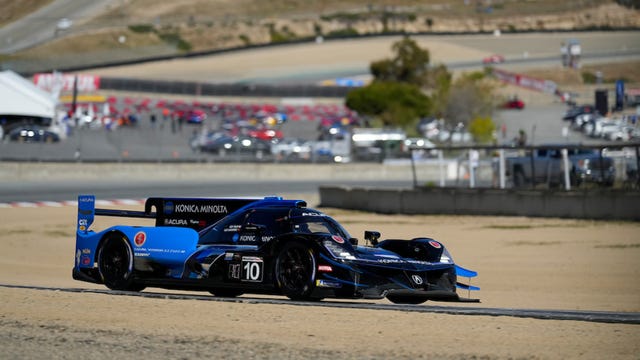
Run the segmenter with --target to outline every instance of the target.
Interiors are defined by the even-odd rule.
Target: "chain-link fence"
[[[517,147],[503,146],[473,146],[439,147],[431,149],[414,149],[411,160],[414,187],[515,188],[524,188],[539,189],[558,188],[569,189],[593,187],[618,187],[638,189],[640,184],[638,173],[640,162],[640,144],[635,143],[624,145],[570,145]]]

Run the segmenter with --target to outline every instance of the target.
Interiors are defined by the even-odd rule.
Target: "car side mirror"
[[[376,231],[365,231],[364,234],[364,238],[368,241],[374,246],[378,244],[378,240],[380,237],[381,236],[380,232]]]
[[[358,245],[358,239],[356,238],[349,238],[349,243],[354,246]]]

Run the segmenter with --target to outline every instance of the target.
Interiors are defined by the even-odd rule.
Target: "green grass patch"
[[[188,52],[192,49],[192,45],[181,37],[179,33],[175,32],[167,32],[163,33],[159,33],[158,36],[165,42],[171,45],[175,45],[177,49],[184,52]]]
[[[332,31],[326,34],[327,39],[328,38],[335,37],[341,37],[354,36],[358,35],[358,31],[355,29],[351,27],[347,27],[347,28]]]
[[[146,33],[155,32],[155,29],[153,25],[149,24],[138,24],[134,25],[129,25],[128,27],[130,31],[137,33]]]

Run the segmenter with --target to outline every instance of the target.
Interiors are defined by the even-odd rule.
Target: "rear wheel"
[[[98,253],[98,269],[104,283],[107,287],[113,290],[142,291],[146,286],[133,283],[133,253],[126,239],[121,236],[114,235],[107,238],[102,245]]]
[[[283,294],[293,300],[321,300],[310,296],[315,287],[315,268],[316,264],[315,257],[313,250],[306,245],[296,242],[290,242],[285,245],[280,252],[276,260],[275,269],[276,280]]]
[[[407,296],[397,295],[393,295],[389,294],[391,295],[387,295],[387,299],[393,303],[398,304],[421,304],[427,301],[428,300],[423,298],[417,297]]]

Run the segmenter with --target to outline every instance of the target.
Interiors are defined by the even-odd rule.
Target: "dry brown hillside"
[[[135,57],[216,49],[284,41],[317,36],[333,36],[363,34],[378,34],[386,32],[471,32],[500,30],[504,31],[575,30],[621,28],[640,28],[640,12],[623,7],[610,0],[569,0],[565,1],[547,0],[528,1],[516,0],[471,1],[449,0],[391,0],[383,2],[373,2],[369,0],[322,1],[290,0],[184,0],[179,2],[164,0],[129,0],[113,2],[108,10],[87,23],[79,25],[62,38],[16,55],[18,59],[48,57],[65,54],[100,52],[101,60],[106,56]]]
[[[52,2],[54,0],[22,0],[18,1],[14,0],[0,0],[0,16],[0,27],[19,19],[40,8]]]

